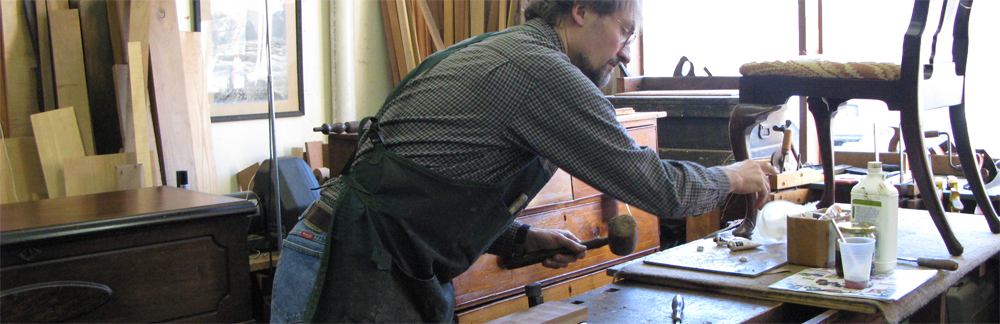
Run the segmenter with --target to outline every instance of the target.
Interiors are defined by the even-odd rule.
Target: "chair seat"
[[[829,78],[868,79],[887,80],[898,80],[900,76],[900,65],[893,63],[865,62],[840,62],[820,60],[788,60],[786,61],[752,62],[741,65],[739,72],[744,76],[779,76],[802,77]]]

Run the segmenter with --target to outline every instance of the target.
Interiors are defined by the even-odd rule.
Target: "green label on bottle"
[[[852,205],[860,205],[876,207],[882,207],[882,203],[879,201],[864,200],[858,199],[854,199],[856,200],[852,200]]]

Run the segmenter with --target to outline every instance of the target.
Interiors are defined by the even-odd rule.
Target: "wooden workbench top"
[[[640,259],[609,268],[609,274],[625,279],[660,285],[738,296],[866,313],[881,313],[886,321],[895,323],[904,320],[921,307],[940,295],[966,274],[1000,251],[1000,236],[990,232],[982,215],[947,213],[948,222],[965,249],[963,256],[951,257],[948,252],[927,211],[921,210],[900,209],[898,256],[903,257],[914,257],[950,258],[961,264],[958,271],[941,271],[917,289],[897,301],[889,302],[866,299],[840,297],[769,289],[768,286],[806,268],[795,265],[786,265],[757,277],[746,277],[647,264]],[[899,262],[896,269],[922,269],[909,262]]]

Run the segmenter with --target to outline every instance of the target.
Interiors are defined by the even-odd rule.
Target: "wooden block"
[[[813,194],[813,191],[807,188],[802,188],[800,189],[792,189],[775,192],[771,194],[771,200],[774,201],[780,200],[792,202],[800,205],[808,202],[818,200],[818,197],[812,197],[817,196],[820,192]]]
[[[116,179],[116,191],[138,189],[145,187],[143,181],[144,173],[142,164],[127,164],[115,166]]]
[[[323,161],[324,154],[323,153],[323,149],[324,143],[321,141],[314,141],[310,142],[305,142],[305,160],[310,166],[313,170],[326,166]]]
[[[36,142],[33,137],[13,137],[9,138],[0,138],[0,204],[28,201],[40,196],[44,197],[46,193],[44,178]]]
[[[479,0],[471,0],[468,2],[469,6],[469,16],[470,30],[469,37],[475,37],[485,32],[486,24],[485,18],[486,2]]]
[[[129,164],[128,160],[135,160],[134,153],[119,153],[115,154],[99,155],[63,159],[63,165],[65,177],[66,196],[75,196],[113,191],[117,190],[118,184],[118,178],[116,166],[120,165]]]
[[[52,30],[61,31],[51,34],[57,101],[57,106],[61,108],[74,107],[78,126],[85,153],[89,155],[95,155],[95,145],[91,121],[90,104],[84,59],[82,41],[80,19],[77,9],[68,10],[49,10],[50,26]]]
[[[159,138],[163,174],[167,175],[165,185],[176,186],[176,179],[172,176],[179,170],[188,170],[190,190],[209,192],[215,191],[214,158],[206,149],[210,149],[211,142],[209,121],[202,122],[198,108],[191,105],[194,100],[187,89],[188,83],[185,71],[185,61],[177,18],[175,1],[171,0],[150,1],[149,39],[153,40],[150,45],[150,62],[153,84],[152,96],[156,113],[159,134],[170,134]]]
[[[131,139],[125,141],[133,146],[125,146],[125,151],[136,153],[137,163],[148,167],[143,167],[144,185],[155,186],[159,184],[159,176],[154,177],[154,170],[159,170],[158,165],[152,164],[153,160],[159,160],[156,156],[150,153],[157,145],[150,145],[151,140],[156,140],[148,135],[152,132],[152,124],[148,122],[151,118],[147,101],[144,73],[142,69],[142,60],[140,56],[142,52],[142,46],[140,42],[128,42],[129,65],[130,113],[126,113],[126,118],[131,117],[132,121],[130,127],[126,127],[126,137]]]
[[[578,323],[585,322],[588,317],[588,312],[587,307],[570,303],[558,301],[552,301],[543,303],[520,312],[505,316],[487,323],[491,324],[538,323]]]
[[[81,157],[85,156],[84,149],[77,126],[75,108],[69,107],[31,115],[31,120],[43,173],[49,198],[66,197],[64,172],[62,163],[64,159]]]
[[[43,100],[43,106],[45,111],[56,109],[56,93],[53,73],[51,39],[49,27],[48,9],[46,1],[36,1],[35,4],[39,52],[39,69],[42,86]]]
[[[70,9],[69,0],[46,0],[49,11],[58,10],[66,10]]]
[[[291,156],[299,158],[305,160],[306,157],[305,154],[304,148],[300,147],[294,147],[292,148],[291,149]]]
[[[108,154],[121,152],[122,147],[122,140],[118,118],[118,111],[115,99],[114,77],[112,68],[115,63],[112,45],[106,0],[77,0],[81,27],[83,51],[86,75],[89,104],[95,148],[95,154]]]
[[[313,170],[313,173],[317,180],[320,185],[324,184],[330,177],[330,171],[328,168],[322,167]]]
[[[24,3],[20,1],[0,1],[0,15],[2,15],[4,70],[5,94],[3,98],[7,109],[3,110],[6,122],[2,125],[5,137],[21,137],[32,136],[32,130],[30,115],[39,111],[36,89],[36,82],[33,71],[33,67],[37,66],[32,43],[26,26],[27,22],[24,12]]]
[[[254,177],[257,171],[260,166],[260,162],[255,162],[254,164],[237,173],[237,178],[240,191],[249,191],[253,189]]]
[[[781,173],[775,176],[767,176],[772,190],[777,190],[795,187],[823,181],[823,173],[817,170],[809,169],[801,169],[797,171]]]
[[[601,271],[544,287],[541,295],[545,301],[561,301],[612,283],[614,278]],[[512,297],[469,310],[455,313],[459,323],[484,323],[508,315],[528,309],[528,301],[524,293]]]

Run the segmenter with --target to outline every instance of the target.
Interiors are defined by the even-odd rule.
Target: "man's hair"
[[[631,9],[638,20],[641,9],[641,0],[529,0],[530,4],[525,10],[525,21],[536,18],[540,18],[552,26],[558,25],[561,19],[569,14],[572,10],[574,4],[578,2],[587,6],[600,15],[605,15],[614,14],[621,10]]]

